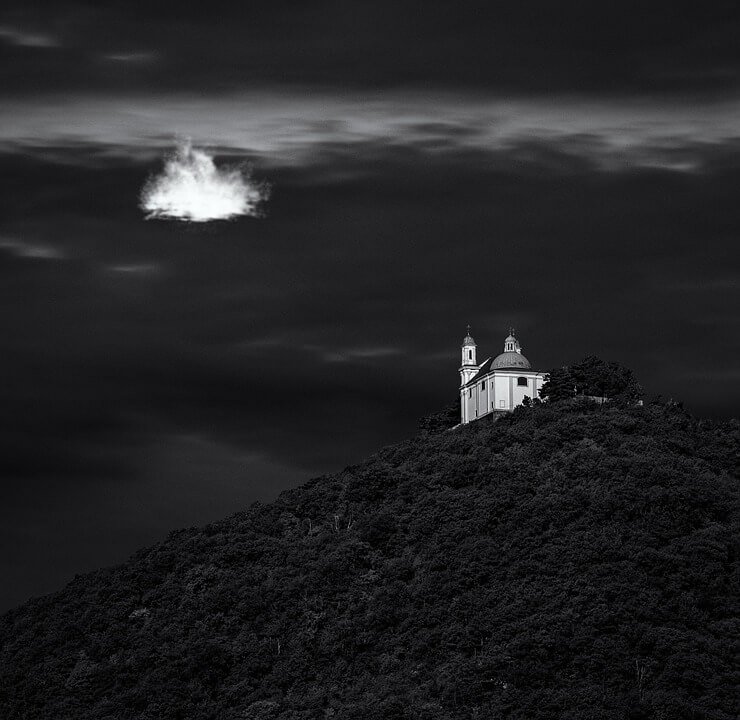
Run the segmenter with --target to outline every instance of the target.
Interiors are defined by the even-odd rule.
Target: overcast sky
[[[535,369],[544,370],[594,354],[630,365],[650,395],[674,396],[698,414],[729,418],[740,403],[739,345],[740,121],[740,15],[734,2],[698,3],[690,13],[673,3],[295,2],[175,5],[154,2],[24,3],[9,1],[0,12],[0,275],[2,352],[0,554],[0,609],[59,587],[74,574],[118,561],[177,527],[205,523],[320,474],[336,470],[414,432],[417,418],[457,398],[459,345],[469,322],[482,359],[499,352],[511,324]],[[141,188],[179,138],[188,136],[221,164],[250,161],[254,177],[273,186],[264,217],[195,226],[145,219],[138,205]]]

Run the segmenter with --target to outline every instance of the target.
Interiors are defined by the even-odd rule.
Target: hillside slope
[[[9,719],[284,719],[336,717],[343,720],[469,718],[692,718],[735,719],[740,679],[732,664],[737,652],[737,422],[721,425],[694,419],[675,406],[611,407],[572,402],[550,407],[522,408],[494,423],[483,421],[448,432],[425,434],[382,451],[368,460],[204,528],[179,531],[120,566],[77,578],[59,593],[30,602],[0,618],[0,717]]]

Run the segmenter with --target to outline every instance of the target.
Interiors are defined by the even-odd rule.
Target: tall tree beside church
[[[630,369],[619,363],[605,361],[595,356],[588,356],[580,363],[551,370],[540,392],[541,397],[551,402],[555,402],[579,396],[597,396],[634,402],[642,396],[642,389]]]
[[[546,380],[540,390],[540,397],[550,402],[556,402],[569,399],[575,397],[577,391],[575,383],[569,366],[561,366],[563,367],[553,369],[548,372]]]

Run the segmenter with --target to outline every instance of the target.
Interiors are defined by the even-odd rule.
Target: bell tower
[[[521,354],[522,350],[520,345],[515,335],[514,329],[510,327],[508,336],[505,340],[504,347],[504,352],[515,352]]]
[[[461,348],[461,366],[459,370],[461,379],[461,386],[468,382],[478,371],[477,361],[476,357],[477,347],[475,341],[470,334],[470,324],[467,327],[467,333],[463,341]]]

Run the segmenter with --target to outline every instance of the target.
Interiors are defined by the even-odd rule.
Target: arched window
[[[525,377],[521,377],[520,375],[517,380],[517,385],[520,386],[527,387],[528,385],[528,379]]]
[[[470,359],[472,359],[472,350],[469,350],[468,357]]]

